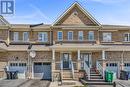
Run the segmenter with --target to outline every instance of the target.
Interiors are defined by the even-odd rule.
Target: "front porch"
[[[52,52],[52,61],[53,59],[52,66],[52,81],[59,80],[67,80],[65,79],[70,80],[70,79],[73,80],[79,80],[80,77],[79,72],[81,70],[85,70],[88,76],[88,79],[90,79],[90,69],[93,68],[97,69],[98,68],[97,65],[97,60],[100,60],[105,59],[105,51],[100,49],[101,50],[97,49],[93,49],[95,50],[90,49],[86,50],[82,49],[78,49],[74,50],[70,49],[66,50],[67,49],[53,49]],[[102,71],[103,69],[103,62],[101,65]],[[64,76],[64,73],[68,73],[67,74],[66,76],[66,74]],[[71,75],[69,76],[68,76],[69,73]],[[105,73],[103,73],[102,76],[104,76],[103,74]]]

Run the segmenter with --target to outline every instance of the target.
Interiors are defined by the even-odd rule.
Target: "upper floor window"
[[[13,39],[15,42],[19,41],[19,32],[14,32],[13,35]]]
[[[125,41],[129,42],[130,40],[130,33],[126,33],[125,35],[124,33],[124,41]]]
[[[79,31],[78,34],[78,38],[79,40],[83,40],[83,31]]]
[[[23,32],[23,41],[29,41],[29,33],[27,32]]]
[[[73,31],[69,31],[68,34],[68,40],[73,40]]]
[[[110,33],[103,33],[103,41],[107,42],[111,42],[112,40],[112,34]]]
[[[58,41],[62,41],[63,39],[63,32],[62,31],[58,31],[58,34],[57,35]]]
[[[38,35],[38,41],[43,42],[47,42],[48,40],[48,36],[47,32],[39,32]]]
[[[94,41],[94,31],[89,31],[88,34],[88,40],[90,41]]]

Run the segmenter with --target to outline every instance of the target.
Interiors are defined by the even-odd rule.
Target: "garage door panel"
[[[49,63],[34,63],[34,77],[37,79],[51,79],[51,64]]]

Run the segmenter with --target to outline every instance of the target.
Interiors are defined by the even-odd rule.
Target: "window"
[[[47,42],[48,40],[48,36],[47,32],[39,32],[38,35],[38,41],[43,42]]]
[[[130,33],[126,33],[125,35],[124,33],[124,41],[129,42],[130,40]]]
[[[78,38],[79,40],[83,40],[83,31],[79,31],[78,34]]]
[[[58,41],[62,41],[63,39],[63,32],[62,31],[58,31],[58,32],[57,36],[58,34],[57,38],[58,36]]]
[[[109,67],[117,67],[117,63],[106,63],[106,66]]]
[[[126,67],[130,67],[130,63],[124,63],[125,68]]]
[[[89,31],[88,36],[88,40],[90,41],[94,41],[94,31]]]
[[[29,33],[27,32],[23,32],[23,41],[26,41],[24,42],[29,41]]]
[[[103,41],[106,42],[111,42],[112,40],[112,34],[110,33],[103,33]]]
[[[16,42],[19,41],[19,32],[14,32],[13,40]]]
[[[68,34],[68,40],[73,40],[73,31],[69,31]]]

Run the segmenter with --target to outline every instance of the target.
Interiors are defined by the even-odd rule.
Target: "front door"
[[[84,64],[87,64],[89,68],[90,67],[91,69],[92,65],[91,54],[87,53],[85,53],[83,54]]]
[[[69,69],[69,53],[63,53],[63,68],[65,69]]]

